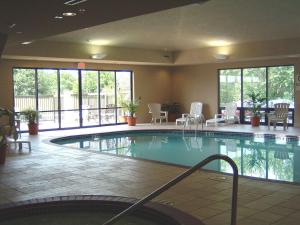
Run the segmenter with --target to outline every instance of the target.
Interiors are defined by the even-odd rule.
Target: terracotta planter
[[[127,121],[127,116],[120,116],[120,120],[119,118],[120,123],[126,123]]]
[[[36,123],[30,123],[29,125],[28,123],[28,128],[30,136],[31,135],[37,135],[38,133],[38,124]]]
[[[254,127],[256,127],[260,125],[260,117],[259,116],[255,116],[251,118],[251,125]]]
[[[128,116],[127,118],[127,122],[129,126],[135,126],[136,124],[136,117],[134,117]]]
[[[0,165],[6,164],[5,163],[6,159],[7,145],[3,145],[5,146],[0,147]]]

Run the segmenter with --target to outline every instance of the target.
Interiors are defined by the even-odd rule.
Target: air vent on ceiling
[[[72,6],[80,4],[89,0],[68,0],[63,3],[66,5]]]

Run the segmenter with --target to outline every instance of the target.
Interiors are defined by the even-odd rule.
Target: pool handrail
[[[101,225],[110,225],[116,222],[124,216],[127,215],[140,207],[147,202],[148,202],[175,185],[190,175],[210,162],[218,159],[223,160],[230,164],[233,170],[232,194],[231,209],[231,225],[236,225],[237,209],[237,203],[238,181],[238,169],[234,161],[229,157],[225,155],[219,154],[214,155],[210,156],[181,174],[176,177],[172,180],[155,190],[155,191],[144,197],[131,206],[126,209],[110,219]]]

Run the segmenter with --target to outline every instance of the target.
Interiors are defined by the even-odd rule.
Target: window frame
[[[280,65],[258,66],[249,67],[251,66],[240,67],[226,68],[221,68],[217,70],[217,74],[218,78],[217,80],[218,84],[218,113],[220,114],[225,108],[221,106],[221,98],[220,94],[221,80],[221,71],[224,70],[240,70],[241,84],[241,93],[240,91],[241,106],[237,108],[239,110],[240,114],[240,123],[243,124],[250,124],[250,121],[245,121],[245,111],[251,108],[252,107],[244,107],[244,102],[243,93],[244,89],[243,84],[244,75],[243,71],[246,69],[265,68],[266,70],[266,83],[265,87],[266,95],[266,107],[262,108],[261,110],[265,112],[264,118],[264,122],[259,123],[263,125],[268,125],[267,117],[267,113],[269,113],[275,109],[273,107],[269,107],[269,94],[268,90],[269,78],[269,68],[274,67],[293,67],[294,72],[293,77],[293,90],[294,104],[295,102],[295,65],[293,64],[288,64],[286,65]],[[292,113],[292,122],[287,124],[290,126],[294,126],[294,118],[295,108],[289,108],[289,110],[288,111]]]
[[[115,119],[114,123],[102,124],[101,121],[101,110],[106,108],[101,108],[100,99],[100,73],[106,71],[114,73],[115,81],[114,87],[116,87],[116,72],[128,72],[130,77],[130,96],[131,102],[133,99],[133,71],[124,69],[120,70],[111,70],[107,69],[103,70],[99,69],[89,69],[67,68],[40,67],[21,67],[17,66],[12,68],[11,72],[13,79],[13,106],[15,110],[15,80],[14,75],[15,77],[14,70],[17,69],[29,69],[34,70],[34,76],[35,84],[34,88],[35,92],[35,108],[38,112],[45,113],[45,112],[58,113],[58,128],[52,128],[40,129],[40,131],[58,130],[62,130],[82,128],[117,125],[124,124],[126,123],[118,122],[118,109],[124,107],[117,107],[117,104],[114,108],[115,114]],[[98,108],[93,110],[98,110],[99,116],[98,124],[92,125],[83,125],[83,112],[82,99],[83,98],[82,91],[82,71],[96,71],[98,79],[98,92],[97,90],[98,98]],[[38,87],[39,86],[38,79],[38,70],[48,70],[55,70],[57,74],[57,86],[56,84],[57,89],[58,105],[57,110],[39,110],[39,105],[38,100],[39,102]],[[63,110],[61,108],[61,70],[73,70],[77,71],[78,75],[78,102],[79,106],[77,110],[73,109]],[[79,115],[79,120],[78,125],[69,127],[62,127],[62,112],[67,111],[74,111],[78,111]],[[117,97],[118,97],[116,88],[115,89],[115,103],[117,103]],[[19,114],[20,112],[15,111]]]

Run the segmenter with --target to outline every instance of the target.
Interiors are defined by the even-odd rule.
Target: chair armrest
[[[217,118],[222,118],[223,116],[223,114],[215,114],[214,118],[216,119]]]
[[[160,111],[161,114],[164,114],[165,117],[168,117],[168,111]]]
[[[191,115],[187,113],[183,113],[185,114],[182,114],[182,118],[185,118],[190,116]]]

